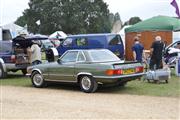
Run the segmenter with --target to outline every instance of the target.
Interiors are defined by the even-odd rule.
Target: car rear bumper
[[[17,65],[15,64],[9,63],[5,63],[6,69],[7,71],[16,70],[20,70],[25,69],[30,65],[28,64]]]
[[[96,81],[104,84],[105,83],[114,83],[118,82],[129,81],[134,80],[140,78],[146,74],[144,73],[141,73],[137,74],[126,75],[116,76],[95,76],[93,77],[97,80]]]

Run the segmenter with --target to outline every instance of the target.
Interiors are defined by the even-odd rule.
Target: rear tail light
[[[110,75],[109,76],[114,74],[114,70],[107,70],[106,73],[106,75]]]
[[[120,69],[114,70],[110,69],[106,71],[106,75],[112,76],[113,75],[122,75],[123,73],[124,72]]]
[[[11,57],[11,62],[15,63],[16,61],[16,57],[17,56],[13,55]]]
[[[144,71],[144,67],[142,66],[140,67],[138,67],[134,70],[136,70],[136,73],[140,73]]]

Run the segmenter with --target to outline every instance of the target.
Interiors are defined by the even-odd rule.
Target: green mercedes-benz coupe
[[[48,63],[32,66],[28,68],[28,73],[29,73],[34,87],[44,87],[47,83],[48,82],[70,82],[79,84],[82,91],[89,93],[94,92],[98,89],[98,84],[103,84],[124,85],[129,81],[134,80],[140,78],[144,75],[144,71],[143,66],[141,63],[133,62],[125,62],[121,60],[114,54],[110,51],[106,49],[92,49],[90,50],[69,50],[66,52],[55,62]]]

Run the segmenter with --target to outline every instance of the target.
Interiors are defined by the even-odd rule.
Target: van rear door
[[[108,49],[110,50],[115,54],[121,59],[124,59],[124,46],[121,38],[120,35],[116,34],[111,34],[113,35],[107,35],[107,39]]]

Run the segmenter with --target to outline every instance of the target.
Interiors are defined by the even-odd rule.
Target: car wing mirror
[[[62,63],[61,59],[58,59],[57,62],[58,64],[62,64]]]

